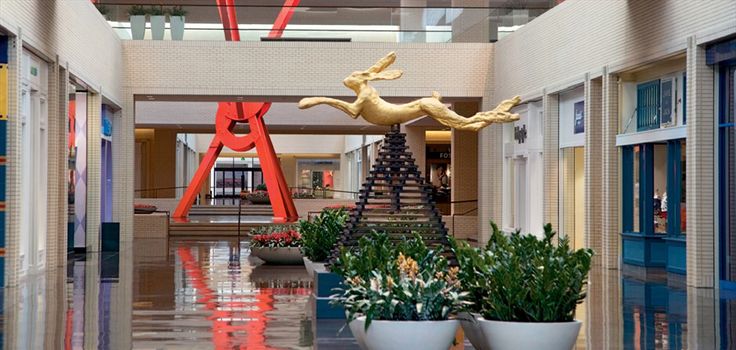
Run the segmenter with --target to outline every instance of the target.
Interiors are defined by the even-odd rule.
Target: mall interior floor
[[[51,271],[24,279],[19,286],[2,290],[4,294],[12,293],[18,305],[6,305],[2,340],[15,348],[81,348],[116,349],[122,346],[143,349],[359,349],[348,329],[339,332],[344,322],[323,320],[314,323],[309,300],[313,285],[304,268],[262,265],[257,259],[249,256],[248,244],[234,239],[215,240],[138,240],[133,244],[123,245],[119,253],[89,254],[70,257],[67,271]],[[720,348],[734,346],[735,318],[724,317],[723,313],[736,308],[736,303],[714,299],[712,294],[690,291],[664,272],[627,268],[620,271],[593,268],[587,301],[580,305],[576,317],[584,322],[577,344],[578,349],[630,348],[635,349],[685,349],[691,343],[718,346],[715,339],[721,338]],[[699,331],[698,339],[689,339],[688,312],[694,305],[688,305],[688,296],[703,299],[694,304],[701,318],[713,317],[715,326],[711,335]],[[467,341],[464,348],[473,349]]]

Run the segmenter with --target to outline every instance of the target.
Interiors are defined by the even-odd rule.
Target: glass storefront
[[[685,193],[686,175],[685,167],[686,141],[681,139],[627,146],[622,146],[622,218],[624,262],[646,266],[665,266],[673,272],[684,272],[685,268],[684,252],[686,217],[686,197]]]
[[[322,198],[327,197],[331,198],[334,195],[335,185],[339,177],[339,173],[340,163],[339,159],[298,159],[297,166],[298,179],[296,193],[302,196],[306,195],[310,195]]]

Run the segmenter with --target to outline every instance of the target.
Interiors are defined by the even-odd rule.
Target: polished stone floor
[[[348,330],[338,334],[342,321],[313,321],[309,300],[312,284],[303,268],[266,266],[248,255],[247,244],[234,241],[138,240],[134,244],[121,247],[120,253],[90,254],[70,258],[67,270],[52,269],[43,274],[26,277],[18,287],[1,289],[5,301],[2,313],[3,332],[0,338],[6,349],[350,349],[358,349]],[[577,345],[577,349],[736,349],[736,300],[720,299],[716,291],[686,288],[683,278],[662,272],[628,267],[620,271],[594,270],[591,275],[588,299],[578,309],[577,318],[585,321]]]

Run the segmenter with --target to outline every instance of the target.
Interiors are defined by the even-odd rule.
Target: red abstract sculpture
[[[219,102],[216,118],[216,133],[207,152],[182,198],[173,214],[174,218],[186,218],[195,199],[221,151],[223,147],[227,146],[235,151],[242,152],[248,151],[255,147],[260,161],[270,200],[273,209],[275,222],[291,222],[299,218],[292,199],[291,194],[282,172],[267,129],[263,119],[265,114],[271,106],[271,102]],[[225,32],[226,41],[239,41],[240,37],[234,4],[234,0],[216,0],[219,12]],[[284,30],[300,0],[286,0],[268,36],[270,38],[278,38],[282,36]],[[237,136],[233,134],[234,128],[238,122],[248,122],[250,129],[250,133],[244,136]]]

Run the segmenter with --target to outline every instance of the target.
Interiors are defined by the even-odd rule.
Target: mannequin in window
[[[437,169],[438,183],[438,191],[443,191],[445,192],[449,190],[449,177],[446,172],[444,165],[440,165]]]

